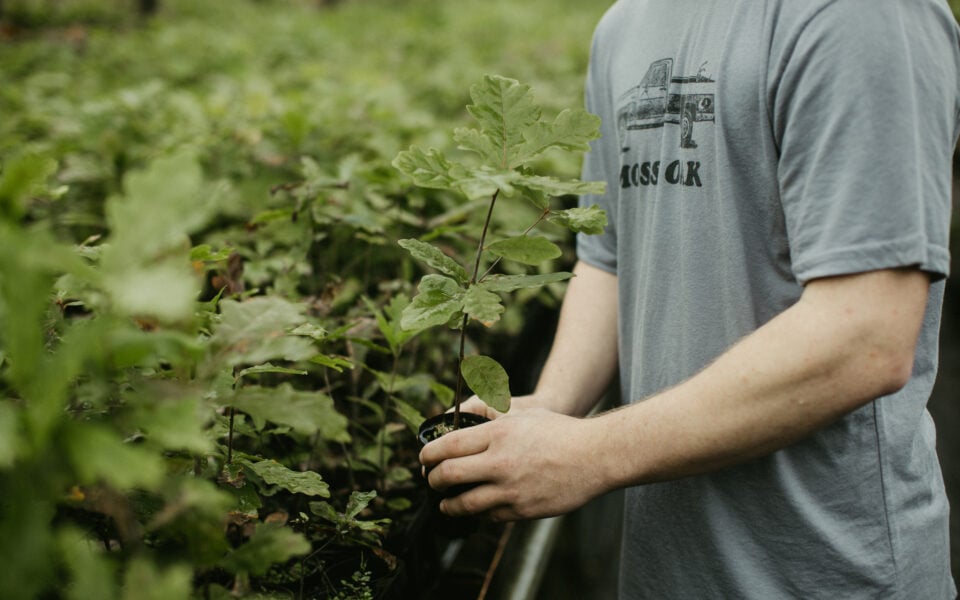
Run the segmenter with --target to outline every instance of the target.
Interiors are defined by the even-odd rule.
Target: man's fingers
[[[445,515],[453,517],[472,516],[482,515],[496,521],[517,520],[511,517],[512,511],[504,505],[498,492],[498,487],[491,485],[480,485],[456,496],[443,499],[440,504],[440,509]]]
[[[480,415],[492,420],[498,418],[504,414],[490,407],[477,396],[473,395],[465,401],[461,403],[461,411]],[[453,412],[455,408],[451,408],[446,412]]]
[[[420,463],[429,469],[438,463],[444,460],[473,455],[485,451],[489,444],[489,438],[484,429],[485,424],[474,426],[453,431],[425,445],[420,451]]]
[[[464,484],[472,484],[491,481],[492,475],[489,471],[489,463],[477,454],[473,454],[456,458],[449,458],[444,460],[429,471],[428,476],[428,482],[431,487],[437,490],[442,491]]]

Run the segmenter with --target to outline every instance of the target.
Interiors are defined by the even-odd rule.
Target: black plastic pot
[[[470,517],[447,517],[436,511],[436,528],[437,532],[452,538],[462,538],[474,533],[477,529],[479,521]],[[418,436],[421,444],[425,444],[453,431],[454,413],[443,413],[427,419],[420,426]],[[453,497],[471,489],[478,484],[470,483],[451,487],[441,492],[430,489],[431,504],[436,508],[441,498]],[[461,412],[459,424],[461,428],[471,427],[488,422],[490,419],[473,413]]]
[[[418,436],[421,444],[425,444],[438,438],[454,429],[454,413],[443,413],[427,419],[420,425]],[[460,412],[460,428],[465,428],[481,424],[490,421],[485,417],[471,413]]]

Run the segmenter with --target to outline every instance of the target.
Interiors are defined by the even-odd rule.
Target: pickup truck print
[[[680,148],[695,148],[697,144],[693,140],[693,130],[695,122],[714,121],[714,96],[715,82],[704,74],[705,62],[694,76],[673,76],[673,58],[663,58],[652,63],[639,83],[622,94],[617,101],[617,124],[623,151],[628,150],[627,131],[662,127],[666,123],[680,125]]]

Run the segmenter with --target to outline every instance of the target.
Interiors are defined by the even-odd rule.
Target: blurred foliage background
[[[77,338],[91,348],[62,381],[70,410],[52,430],[62,437],[42,442],[18,432],[31,418],[22,379],[11,365],[10,341],[22,335],[58,352],[77,318],[110,317],[119,298],[159,312],[159,318],[137,323],[136,330],[192,337],[215,349],[217,319],[205,307],[200,324],[167,324],[162,318],[175,309],[154,299],[174,290],[139,278],[137,299],[110,287],[98,290],[26,278],[30,267],[52,275],[67,248],[99,268],[101,240],[113,241],[111,225],[148,239],[155,224],[179,209],[190,226],[191,262],[202,282],[202,301],[264,295],[277,313],[293,305],[327,333],[314,363],[293,365],[309,374],[251,374],[255,383],[286,398],[301,399],[290,385],[323,388],[349,418],[356,449],[346,450],[332,433],[325,458],[308,449],[316,439],[250,418],[239,430],[251,466],[246,475],[262,484],[266,467],[253,459],[277,460],[293,470],[366,463],[372,474],[304,523],[332,522],[359,547],[378,547],[385,530],[368,511],[369,496],[345,496],[375,487],[383,494],[405,485],[397,471],[383,472],[385,439],[401,457],[411,414],[372,407],[381,396],[395,397],[420,412],[436,410],[424,379],[412,372],[402,391],[382,376],[391,369],[384,325],[410,287],[417,269],[394,248],[399,237],[435,232],[453,247],[474,242],[463,228],[469,221],[452,197],[416,192],[388,163],[411,143],[450,150],[450,129],[464,124],[469,85],[490,72],[531,84],[547,112],[580,105],[592,29],[610,1],[583,0],[0,0],[0,216],[29,234],[0,242],[0,326],[0,560],[11,567],[0,589],[11,597],[34,597],[57,587],[69,598],[109,597],[188,597],[199,580],[207,597],[251,592],[249,575],[303,551],[303,537],[321,548],[328,530],[295,525],[298,537],[230,530],[251,552],[223,547],[222,514],[238,500],[214,474],[194,468],[210,485],[195,489],[177,468],[185,442],[194,455],[222,450],[228,412],[213,402],[207,431],[163,438],[152,451],[166,462],[137,462],[160,470],[148,480],[109,453],[141,443],[142,431],[131,431],[130,406],[153,419],[155,404],[136,405],[142,378],[155,399],[173,383],[205,386],[205,400],[223,391],[221,382],[198,374],[208,359],[186,358],[175,377],[142,356],[170,358],[177,336],[136,342],[140,358],[118,368],[91,336]],[[580,513],[593,533],[569,528],[542,597],[585,597],[609,586],[617,541],[597,512],[616,513],[607,503]],[[960,287],[955,276],[948,281],[941,374],[931,408],[939,427],[945,478],[955,506],[960,500],[960,401]],[[226,561],[199,554],[172,556],[161,552],[166,529],[209,536]],[[444,341],[431,340],[440,350],[410,352],[433,384],[450,383]],[[331,597],[364,597],[370,564],[327,585]],[[148,527],[143,547],[116,549],[117,528],[103,524],[121,517]],[[505,315],[509,342],[477,336],[473,343],[509,348],[524,331],[530,309],[520,306]],[[258,523],[276,516],[276,488],[260,485],[258,510],[242,513]],[[171,198],[184,186],[197,197],[197,206],[151,207],[150,198]],[[542,166],[563,176],[578,175],[576,157],[549,156]],[[137,214],[119,218],[111,207],[143,191]],[[954,510],[954,569],[960,581],[960,511]],[[555,307],[558,289],[523,302]],[[149,494],[117,494],[115,488],[132,480]],[[45,303],[28,307],[31,285],[44,294]],[[303,488],[288,482],[287,492],[303,507]],[[75,449],[92,452],[95,462],[69,457]],[[90,537],[103,541],[103,552],[89,552]],[[390,515],[398,522],[405,511],[394,503]],[[948,0],[957,15],[960,0]]]

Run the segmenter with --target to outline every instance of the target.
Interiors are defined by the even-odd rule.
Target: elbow
[[[898,392],[906,386],[913,375],[913,371],[916,345],[915,340],[899,340],[881,339],[872,344],[868,345],[865,351],[866,363],[863,368],[867,379],[873,383],[870,395],[874,397],[887,396]]]
[[[906,386],[912,377],[913,369],[913,354],[906,355],[902,353],[888,358],[882,370],[878,375],[877,380],[880,387],[880,392],[877,396],[884,396],[893,394],[898,392]]]

